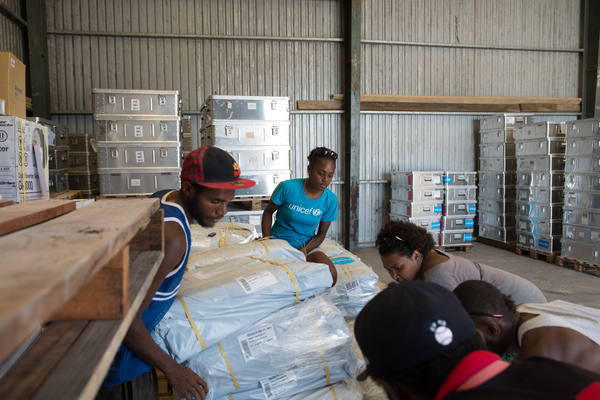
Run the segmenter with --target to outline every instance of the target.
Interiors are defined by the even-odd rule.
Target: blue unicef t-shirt
[[[308,198],[304,191],[303,184],[304,179],[292,179],[280,183],[273,192],[271,199],[275,204],[279,205],[276,216],[276,220],[271,231],[271,237],[286,240],[289,244],[298,249],[302,248],[315,236],[315,232],[321,221],[328,222],[337,220],[337,210],[338,204],[336,195],[327,188],[318,199],[312,200]]]

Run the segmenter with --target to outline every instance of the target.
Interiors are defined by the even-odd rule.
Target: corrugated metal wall
[[[26,62],[27,50],[25,44],[25,35],[22,27],[6,16],[0,13],[0,51],[8,51],[14,54],[21,61]],[[0,0],[1,5],[2,4],[16,15],[23,19],[25,19],[21,13],[20,0]]]
[[[192,130],[197,135],[200,122],[197,112],[210,94],[290,96],[292,109],[293,177],[305,176],[307,153],[320,144],[340,152],[344,149],[343,116],[340,112],[296,112],[296,100],[328,100],[331,94],[343,92],[343,2],[339,0],[213,0],[198,1],[118,0],[49,0],[47,5],[48,15],[50,74],[54,118],[69,125],[73,132],[92,132],[91,88],[158,89],[178,89],[182,93],[184,113],[192,114]],[[365,0],[362,4],[362,93],[381,94],[559,97],[578,97],[581,66],[581,0]],[[475,170],[479,115],[380,113],[361,113],[360,229],[359,243],[372,244],[389,211],[389,173],[394,170]],[[342,202],[344,161],[341,156],[332,188]],[[331,226],[330,236],[340,242],[344,240],[343,224],[344,210],[340,209],[340,219]],[[553,121],[575,116],[551,117]]]

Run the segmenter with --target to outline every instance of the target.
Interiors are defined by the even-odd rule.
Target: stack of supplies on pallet
[[[250,242],[258,236],[256,230],[253,225],[242,223],[230,223],[220,222],[211,227],[205,227],[195,224],[191,225],[191,238],[192,240],[190,252],[194,253],[217,248],[225,247],[238,244],[242,244]]]
[[[190,254],[188,266],[176,301],[152,334],[155,341],[178,362],[187,365],[207,381],[210,389],[208,399],[361,399],[362,395],[355,380],[357,361],[353,347],[353,333],[345,322],[353,320],[368,301],[379,291],[377,275],[355,256],[331,240],[327,240],[320,246],[334,263],[338,272],[338,283],[331,289],[332,278],[327,265],[307,262],[304,254],[283,241],[271,239],[240,243],[222,247],[219,241],[207,241],[207,249]],[[229,239],[221,225],[205,230],[198,229],[198,235],[206,235],[208,230]]]

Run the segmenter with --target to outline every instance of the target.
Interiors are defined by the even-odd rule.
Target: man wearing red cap
[[[164,212],[164,258],[143,302],[129,329],[96,399],[158,399],[158,389],[154,367],[163,371],[172,387],[188,399],[204,399],[209,391],[206,382],[190,369],[178,363],[160,348],[152,339],[151,332],[172,305],[187,265],[191,241],[190,224],[195,221],[203,226],[211,227],[227,213],[227,204],[235,196],[235,190],[255,186],[255,181],[240,178],[241,171],[233,158],[224,151],[215,147],[203,147],[190,152],[183,162],[180,190],[162,190],[149,197],[160,198],[160,206]]]

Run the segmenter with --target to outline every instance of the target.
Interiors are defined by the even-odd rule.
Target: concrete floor
[[[480,243],[474,242],[472,253],[458,252],[454,254],[524,277],[536,285],[545,295],[548,301],[560,299],[566,301],[600,309],[600,277],[588,273],[580,272],[539,260],[535,260],[527,256],[518,255],[512,252],[500,249]],[[372,267],[379,277],[380,281],[387,284],[393,281],[382,265],[377,249],[373,248],[364,248],[354,252],[364,263]]]

